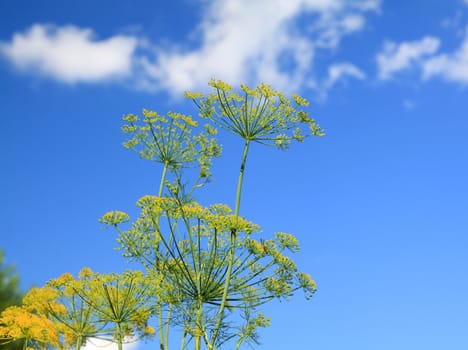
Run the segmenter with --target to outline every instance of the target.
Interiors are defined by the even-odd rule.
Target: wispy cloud
[[[339,0],[214,0],[210,2],[201,2],[205,7],[202,19],[193,32],[196,42],[176,43],[172,46],[162,48],[142,40],[138,37],[121,35],[99,40],[92,30],[70,26],[60,27],[36,24],[26,31],[15,33],[11,41],[0,43],[0,53],[17,68],[28,73],[33,72],[65,83],[99,82],[115,78],[125,78],[138,88],[152,91],[165,90],[176,96],[186,89],[202,89],[211,77],[225,79],[234,84],[241,82],[253,84],[263,81],[289,92],[306,86],[324,89],[319,83],[325,81],[315,69],[317,52],[337,49],[345,36],[358,32],[366,26],[366,14],[380,10],[380,0],[357,0],[353,1]],[[327,86],[332,87],[337,79],[331,78]],[[357,76],[348,70],[345,74]]]
[[[428,79],[434,77],[439,77],[448,81],[460,83],[464,85],[468,84],[468,26],[466,29],[465,36],[459,48],[454,52],[450,54],[440,54],[430,58],[423,63],[423,78]]]
[[[254,1],[246,0],[216,0],[211,3],[198,30],[201,40],[200,46],[192,50],[182,51],[171,50],[159,51],[154,60],[146,59],[141,61],[148,74],[145,84],[156,89],[162,87],[177,94],[184,89],[194,89],[204,85],[209,78],[216,77],[235,83],[242,81],[253,83],[260,81],[270,82],[281,89],[292,90],[300,88],[306,81],[311,85],[316,85],[317,81],[314,70],[314,58],[318,49],[336,49],[343,37],[362,29],[365,24],[364,12],[378,10],[379,1],[310,0],[293,0],[289,1],[273,0]],[[301,26],[296,22],[300,15],[303,21]],[[309,17],[309,21],[303,19]]]
[[[449,82],[453,82],[468,86],[468,25],[464,31],[464,36],[459,48],[450,53],[438,53],[441,43],[438,38],[427,36],[418,41],[404,42],[398,44],[393,42],[388,42],[384,45],[384,49],[376,57],[378,68],[378,78],[382,80],[388,80],[394,77],[397,72],[414,67],[420,69],[422,79],[427,80],[431,78],[440,78]]]
[[[427,36],[418,41],[404,42],[398,44],[394,42],[387,42],[385,43],[382,51],[376,57],[378,68],[378,78],[382,80],[386,80],[390,79],[398,72],[408,68],[414,64],[420,63],[424,57],[434,54],[439,49],[440,43],[439,39],[431,36]]]
[[[0,51],[15,67],[24,72],[33,73],[52,78],[62,82],[72,84],[80,82],[97,82],[129,75],[132,69],[132,57],[137,45],[137,40],[131,37],[123,36],[116,36],[106,40],[95,40],[91,29],[84,29],[73,26],[58,27],[51,25],[36,24],[23,33],[15,33],[10,43],[0,43]]]
[[[328,70],[328,77],[324,85],[328,89],[332,87],[339,81],[348,77],[350,77],[361,80],[366,78],[365,73],[358,68],[352,64],[347,62],[344,62],[331,65]]]

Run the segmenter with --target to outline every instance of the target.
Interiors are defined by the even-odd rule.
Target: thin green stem
[[[216,259],[217,247],[217,231],[218,230],[214,229],[213,242],[211,245],[210,257],[209,262],[211,262],[210,266],[207,265],[207,269],[208,269],[207,273],[204,274],[205,278],[203,282],[204,285],[207,285],[210,280],[210,279],[214,281],[217,279],[211,279],[213,271],[214,271],[214,267]]]
[[[82,343],[82,337],[81,335],[77,337],[75,348],[76,350],[80,350]]]
[[[191,286],[196,288],[196,285],[187,266],[189,264],[185,262],[184,255],[180,250],[177,244],[174,244],[177,253],[177,258],[176,256],[170,246],[165,239],[163,235],[161,235],[161,239],[164,244],[172,257],[174,258],[176,263],[179,268],[179,271],[183,273],[185,275],[186,279],[191,285]],[[176,239],[174,232],[173,226],[170,220],[170,216],[167,216],[168,224],[170,230],[170,234],[173,238],[174,242]],[[182,262],[182,266],[180,265],[179,260],[183,261]],[[177,259],[178,256],[179,259]]]
[[[185,348],[185,340],[187,337],[187,332],[184,331],[184,334],[182,334],[182,339],[180,341],[180,350],[184,350]]]
[[[214,348],[215,343],[218,336],[224,315],[224,310],[227,302],[228,292],[230,284],[232,269],[234,264],[235,256],[236,235],[236,231],[234,228],[231,232],[231,238],[230,245],[229,258],[222,298],[221,303],[219,309],[217,320],[214,330],[210,345],[211,348]],[[234,213],[235,217],[238,217],[239,213],[242,187],[246,161],[250,143],[250,139],[246,139],[241,164],[237,187],[235,209]]]
[[[204,331],[203,334],[203,338],[206,346],[208,350],[212,350],[212,348],[210,346],[208,337],[206,331]]]
[[[168,163],[166,161],[164,164],[163,171],[161,177],[161,179],[158,193],[158,197],[161,197],[163,192],[164,184],[167,172],[168,167]]]
[[[183,208],[182,203],[179,203],[180,207],[182,210],[182,219],[186,227],[186,228],[188,235],[190,247],[190,253],[193,258],[192,263],[195,275],[196,281],[196,287],[197,293],[199,296],[200,292],[200,276],[198,266],[196,259],[194,241],[192,231],[192,227],[190,222],[187,218],[185,214],[183,212]],[[180,254],[182,259],[182,254],[178,253]]]
[[[163,322],[163,310],[162,303],[158,300],[157,304],[156,305],[158,316],[158,332],[159,334],[160,348],[166,350],[168,349],[165,346],[165,341],[163,331],[164,327]],[[161,197],[163,193],[163,190],[167,172],[168,167],[168,163],[167,160],[164,164],[164,165],[161,177],[159,189],[158,193],[158,197]],[[156,257],[159,257],[159,244],[158,242],[156,249],[157,250]],[[159,218],[158,216],[157,221],[158,227],[159,225]],[[158,266],[158,263],[156,263],[156,266]]]
[[[169,304],[167,314],[165,329],[165,334],[164,345],[166,350],[169,349],[169,345],[168,347],[169,341],[169,335],[170,321],[172,310],[172,306],[173,305]]]
[[[159,299],[157,303],[158,319],[158,325],[160,348],[164,350],[166,350],[165,346],[164,346],[163,323],[163,314],[162,305]]]
[[[181,343],[180,350],[184,350],[186,346],[185,342],[186,340],[187,332],[185,331],[184,330],[183,335],[181,341]]]
[[[202,333],[204,332],[203,319],[203,308],[201,300],[198,300],[197,304],[197,309],[195,327],[196,327],[195,344],[195,350],[201,350],[201,341]]]
[[[239,214],[241,196],[243,180],[244,173],[246,161],[250,143],[250,140],[247,139],[245,143],[244,148],[242,159],[239,176],[236,194],[236,198],[234,215],[237,217]]]
[[[117,340],[118,350],[122,350],[123,346],[122,344],[123,342],[123,337],[121,328],[120,323],[116,323],[117,329]]]

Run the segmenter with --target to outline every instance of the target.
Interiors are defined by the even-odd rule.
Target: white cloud
[[[363,16],[352,14],[354,15],[349,15],[345,17],[344,18],[342,22],[343,28],[345,32],[350,33],[352,32],[361,30],[364,26],[365,22],[365,20]]]
[[[440,54],[426,60],[423,64],[423,78],[426,79],[437,76],[449,81],[456,82],[463,84],[468,84],[468,27],[467,27],[464,40],[458,50],[451,54]]]
[[[369,10],[376,11],[380,11],[381,1],[382,0],[363,0],[363,1],[356,3],[355,6],[362,10]]]
[[[196,27],[191,37],[196,37],[197,42],[168,44],[163,48],[136,37],[119,35],[102,40],[95,40],[92,29],[85,29],[72,26],[59,27],[36,24],[23,33],[16,33],[10,42],[0,44],[0,52],[17,68],[28,73],[32,72],[67,83],[98,82],[114,78],[123,78],[134,87],[151,91],[165,90],[176,96],[180,96],[182,91],[204,89],[208,80],[213,77],[226,80],[233,84],[244,82],[254,85],[263,80],[289,93],[306,85],[320,90],[325,88],[318,83],[326,81],[315,70],[317,51],[337,50],[343,38],[363,29],[366,23],[365,14],[380,10],[380,0],[256,0],[213,0],[200,2],[204,8],[202,20]],[[341,73],[357,77],[356,71],[347,70]],[[334,86],[336,79],[328,85]]]
[[[85,346],[81,347],[82,350],[118,350],[118,345],[115,343],[110,341],[97,338],[92,338],[88,339]],[[129,343],[124,343],[123,346],[123,350],[134,350],[138,347],[138,343],[136,342],[133,342]]]
[[[328,72],[328,77],[325,83],[325,87],[328,89],[332,87],[339,81],[347,77],[352,77],[361,80],[365,79],[365,73],[363,72],[355,66],[347,62],[342,63],[334,64],[329,67]]]
[[[198,89],[205,86],[207,81],[213,77],[224,79],[234,84],[244,81],[253,84],[262,81],[272,83],[275,87],[289,91],[299,89],[306,81],[311,85],[316,85],[314,62],[316,51],[320,49],[335,49],[339,44],[343,36],[362,29],[365,25],[364,12],[378,10],[379,0],[359,0],[351,2],[343,0],[257,0],[215,0],[210,3],[205,16],[198,29],[201,45],[193,50],[158,50],[154,59],[144,58],[140,61],[148,75],[142,83],[146,88],[167,89],[176,95],[187,89]],[[301,26],[297,26],[297,20],[300,15],[303,21]]]
[[[433,54],[437,51],[440,45],[440,40],[434,37],[427,36],[418,41],[404,42],[397,44],[393,42],[388,42],[384,44],[383,52],[379,53],[376,58],[378,66],[378,78],[384,80],[391,79],[395,73],[408,68],[415,63],[420,63],[423,58]]]
[[[49,25],[34,24],[30,29],[23,33],[16,33],[10,43],[0,43],[0,52],[17,68],[23,71],[32,72],[71,84],[79,82],[95,82],[124,76],[130,74],[132,67],[132,56],[138,43],[135,38],[124,36],[117,36],[104,40],[98,41],[93,39],[93,32],[89,29],[82,29],[72,26],[57,27]]]

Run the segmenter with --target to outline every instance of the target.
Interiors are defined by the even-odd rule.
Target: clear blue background
[[[262,332],[262,349],[375,350],[466,349],[468,345],[468,164],[468,99],[467,82],[446,81],[439,77],[423,80],[415,67],[398,73],[389,81],[378,80],[375,58],[386,39],[397,42],[417,40],[428,34],[442,39],[440,52],[453,53],[462,44],[464,28],[468,25],[468,6],[461,1],[433,1],[383,1],[378,12],[366,13],[366,26],[360,31],[343,38],[337,49],[320,52],[315,60],[315,74],[325,76],[328,63],[338,60],[353,62],[366,73],[366,79],[348,79],[332,87],[324,98],[315,90],[303,86],[299,92],[312,101],[310,110],[328,134],[323,138],[313,138],[284,152],[254,144],[247,165],[241,214],[261,225],[266,237],[276,230],[294,233],[301,242],[301,251],[296,258],[300,268],[311,273],[319,288],[312,301],[305,301],[299,293],[292,302],[274,303],[263,311],[273,319],[272,326]],[[23,290],[69,271],[75,274],[85,265],[99,272],[122,271],[127,265],[115,250],[115,233],[96,222],[107,210],[120,209],[135,215],[134,203],[142,195],[156,193],[161,168],[122,148],[121,115],[138,112],[144,107],[164,113],[168,110],[197,114],[191,102],[175,98],[165,89],[151,92],[112,82],[68,85],[41,75],[19,72],[5,56],[0,61],[1,170],[0,175],[0,245],[21,276]],[[136,26],[138,34],[156,43],[172,42],[187,49],[197,47],[197,41],[190,36],[204,16],[210,2],[183,1],[165,2],[137,1],[4,1],[0,5],[0,42],[9,44],[14,33],[22,32],[37,22],[91,28],[98,39],[105,39]],[[242,144],[240,140],[222,133],[225,158],[215,162],[213,183],[202,192],[202,201],[233,204]],[[297,21],[313,21],[306,17]]]

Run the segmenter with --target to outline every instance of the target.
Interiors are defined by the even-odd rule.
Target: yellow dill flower
[[[205,124],[204,127],[206,132],[210,135],[217,135],[218,131],[217,129],[212,127],[211,125],[207,124]]]
[[[70,273],[65,273],[60,276],[60,277],[55,280],[61,285],[67,284],[69,282],[74,280],[73,275]]]
[[[142,208],[150,206],[156,203],[157,202],[159,197],[151,195],[146,195],[137,200],[139,201],[137,201],[136,205],[141,208]]]
[[[151,326],[148,325],[144,330],[144,334],[152,336],[156,334],[156,333],[155,329]]]
[[[93,276],[94,274],[94,272],[88,267],[83,267],[79,273],[78,276],[81,280],[82,279]]]
[[[138,121],[139,119],[140,118],[136,115],[132,114],[129,114],[127,115],[123,117],[122,116],[122,120],[133,123]]]
[[[50,287],[46,286],[41,288],[35,287],[30,290],[25,296],[22,303],[26,310],[32,311],[36,311],[42,314],[47,315],[50,313],[54,313],[58,315],[62,314],[66,311],[65,307],[57,302],[59,295],[57,290]]]
[[[151,205],[147,208],[150,209],[152,214],[157,214],[161,213],[165,215],[170,216],[174,215],[176,217],[180,216],[179,204],[178,204],[177,200],[171,197],[156,197],[152,205]]]
[[[99,221],[102,223],[109,225],[113,225],[115,226],[125,222],[129,222],[130,218],[126,213],[119,211],[110,211],[103,215]]]
[[[291,100],[280,92],[273,89],[270,85],[262,83],[255,88],[250,88],[246,85],[241,85],[241,93],[235,92],[230,85],[219,80],[211,80],[208,84],[214,88],[214,92],[206,96],[185,94],[192,99],[200,110],[200,116],[211,121],[216,125],[237,135],[248,141],[253,141],[264,144],[277,146],[282,149],[287,148],[292,140],[302,142],[307,136],[324,136],[323,131],[315,121],[303,108],[309,105],[306,99],[294,93]]]
[[[198,125],[198,123],[197,122],[193,120],[191,116],[184,115],[180,115],[180,118],[188,125],[193,127],[197,127]]]
[[[191,167],[202,161],[204,166],[211,166],[211,157],[219,157],[218,153],[211,153],[207,151],[216,141],[208,135],[202,132],[197,135],[191,133],[197,128],[198,124],[191,116],[173,112],[168,112],[166,117],[159,115],[157,112],[144,109],[143,114],[144,118],[141,121],[139,117],[132,114],[126,116],[122,119],[127,123],[122,126],[122,132],[130,135],[130,138],[123,143],[125,148],[137,151],[142,158],[161,163],[168,169],[172,171],[176,171],[182,168]],[[204,173],[208,173],[205,169]]]
[[[182,215],[187,218],[200,218],[200,219],[204,218],[209,214],[208,210],[197,203],[194,202],[189,204],[182,207]]]
[[[6,339],[17,340],[22,339],[35,341],[45,345],[45,344],[49,344],[54,347],[59,347],[60,344],[58,331],[52,322],[43,315],[34,313],[22,307],[13,306],[6,309],[0,314],[0,325],[3,325],[1,333]]]
[[[258,313],[257,317],[255,321],[256,326],[261,327],[266,327],[270,326],[271,320],[271,318],[269,317],[265,318],[265,317],[262,313]]]
[[[218,215],[228,215],[232,213],[232,209],[227,205],[226,204],[216,203],[218,204],[214,204],[210,205],[210,210],[213,214]]]
[[[232,86],[227,83],[220,80],[215,79],[211,79],[209,83],[208,84],[213,87],[220,90],[224,91],[228,91],[232,90]]]
[[[296,104],[300,106],[309,106],[309,101],[308,101],[304,98],[297,94],[293,94],[292,96]]]
[[[252,254],[256,256],[265,256],[266,252],[267,254],[267,249],[259,242],[255,240],[248,239],[244,243],[248,251]]]
[[[185,91],[184,93],[184,97],[191,99],[195,99],[199,98],[204,95],[203,94],[199,92],[193,92]]]
[[[207,218],[207,225],[221,232],[243,232],[247,234],[251,234],[260,230],[259,226],[253,223],[248,221],[241,217],[234,215],[213,215]]]
[[[282,247],[291,251],[292,252],[297,252],[300,250],[299,246],[299,242],[297,238],[293,235],[288,233],[282,232],[276,232],[275,234],[275,238],[281,246]]]

